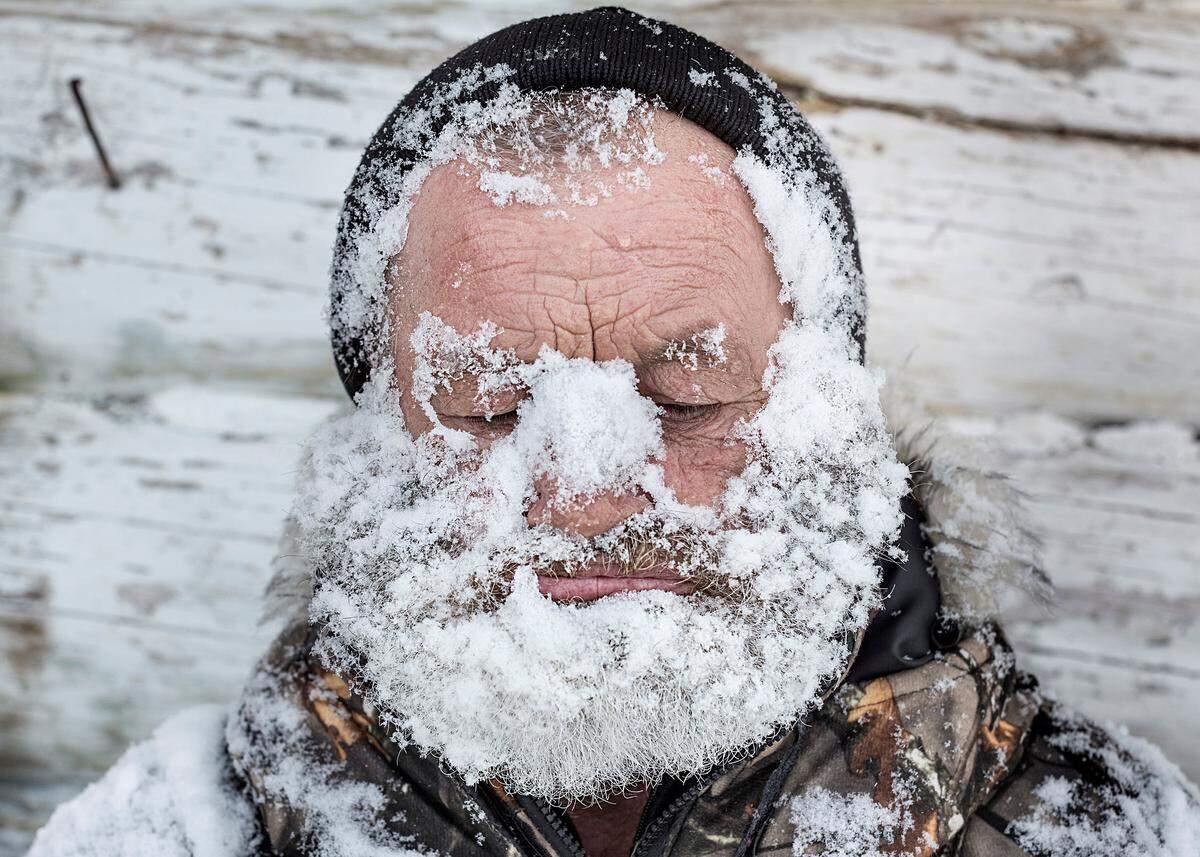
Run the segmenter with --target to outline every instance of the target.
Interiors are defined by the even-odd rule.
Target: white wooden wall
[[[438,3],[380,8],[349,4],[14,2],[0,0],[0,816],[0,854],[17,853],[54,803],[78,789],[171,711],[194,702],[230,699],[264,640],[254,623],[301,438],[340,402],[320,312],[337,206],[362,146],[399,97],[435,62],[483,33],[543,10]],[[1190,2],[917,5],[858,1],[822,4],[746,3],[635,5],[714,37],[776,77],[828,138],[850,179],[871,289],[870,355],[927,414],[948,417],[1027,493],[1060,594],[1056,613],[1017,610],[1008,627],[1026,663],[1063,697],[1158,741],[1195,779],[1200,777],[1195,711],[1200,710],[1200,133],[1200,8]],[[77,75],[124,187],[108,190],[66,86]]]

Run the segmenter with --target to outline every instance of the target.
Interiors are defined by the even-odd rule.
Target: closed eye
[[[439,418],[446,426],[481,434],[506,432],[515,427],[517,416],[516,408],[509,411],[487,415],[443,415]]]
[[[713,415],[721,407],[719,403],[688,404],[669,402],[656,402],[664,418],[671,422],[683,424],[697,422]]]
[[[478,418],[483,420],[492,425],[510,425],[515,424],[517,413],[516,408],[502,413],[495,413],[484,415]]]

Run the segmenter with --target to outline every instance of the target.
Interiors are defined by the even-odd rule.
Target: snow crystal
[[[723,323],[691,335],[687,340],[674,340],[668,343],[663,352],[664,359],[677,361],[690,371],[697,371],[702,357],[708,367],[727,363],[727,355],[723,346],[727,330]]]
[[[309,741],[303,720],[308,714],[299,701],[288,697],[285,683],[269,669],[257,670],[243,694],[239,716],[230,719],[225,736],[230,755],[246,780],[252,772],[266,802],[287,807],[303,821],[308,854],[319,857],[428,857],[427,853],[418,848],[413,836],[387,829],[383,815],[388,800],[379,785],[351,777],[342,765],[320,755],[329,748]]]
[[[744,89],[753,94],[753,89],[749,79],[743,72],[732,68],[726,70],[727,77],[736,85]]]
[[[470,264],[466,262],[461,262],[458,268],[457,275],[450,285],[452,289],[457,289],[461,288],[463,276],[472,273],[472,268]]]
[[[551,187],[536,176],[526,175],[517,175],[502,171],[483,171],[480,176],[478,184],[479,188],[490,195],[494,204],[501,206],[506,205],[514,199],[520,202],[537,205],[543,205],[555,198]]]
[[[642,26],[650,30],[654,35],[660,35],[663,31],[661,25],[660,25],[649,19],[645,18],[639,18],[638,23]]]
[[[30,857],[109,857],[120,854],[129,857],[242,857],[253,852],[258,828],[252,805],[230,787],[224,740],[225,710],[213,705],[184,710],[163,723],[150,739],[129,749],[100,781],[88,787],[79,797],[59,807],[39,832],[29,853]]]
[[[897,851],[895,847],[914,826],[912,814],[902,800],[894,808],[880,804],[865,794],[842,795],[818,786],[807,789],[803,795],[793,798],[790,803],[790,820],[795,829],[792,853],[798,857],[818,853],[826,857],[902,857],[905,852]]]
[[[718,185],[723,185],[730,178],[720,167],[709,164],[709,157],[708,153],[689,154],[688,161],[700,165],[703,174]]]
[[[1040,803],[1031,815],[1014,820],[1009,831],[1023,847],[1061,857],[1118,857],[1132,853],[1149,857],[1178,857],[1200,853],[1200,793],[1153,744],[1129,734],[1124,727],[1112,725],[1100,728],[1060,711],[1066,728],[1050,741],[1061,749],[1099,763],[1113,779],[1113,785],[1092,786],[1088,783],[1056,776],[1045,779],[1034,792]]]
[[[708,86],[716,84],[717,75],[711,71],[702,71],[695,69],[690,69],[688,75],[690,82],[697,86]]]

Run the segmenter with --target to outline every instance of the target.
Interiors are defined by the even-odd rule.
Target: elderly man
[[[331,327],[338,366],[355,406],[317,432],[308,449],[273,596],[287,618],[282,635],[250,679],[235,711],[186,711],[126,755],[102,782],[59,811],[38,837],[33,854],[275,855],[750,855],[1196,855],[1200,839],[1198,792],[1149,744],[1076,718],[1039,694],[986,612],[995,580],[1037,582],[1031,551],[1002,488],[962,467],[900,453],[880,410],[880,378],[863,366],[864,291],[848,198],[831,158],[813,131],[764,76],[695,34],[617,8],[518,23],[471,46],[419,82],[373,137],[347,194],[332,265]]]

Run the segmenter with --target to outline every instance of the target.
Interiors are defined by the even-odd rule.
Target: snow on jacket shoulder
[[[199,706],[179,712],[161,725],[149,739],[130,748],[100,780],[87,788],[77,798],[59,807],[36,837],[28,857],[244,857],[257,851],[258,828],[254,807],[234,784],[224,738],[227,710],[219,706]]]
[[[1193,857],[1200,854],[1200,792],[1158,748],[1117,725],[1095,723],[1053,701],[1046,700],[1032,724],[1021,761],[1013,776],[1001,783],[986,806],[979,809],[970,819],[954,857],[1122,857]]]

